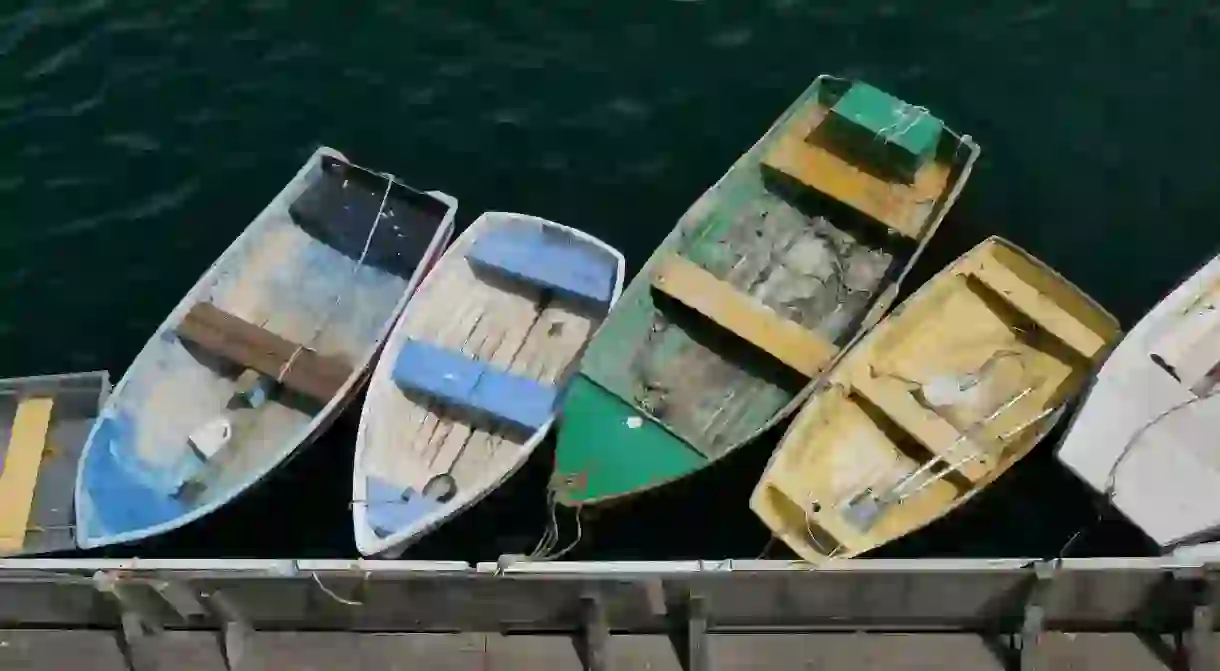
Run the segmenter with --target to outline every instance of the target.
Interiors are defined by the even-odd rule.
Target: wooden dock
[[[249,671],[289,669],[299,671],[580,671],[587,668],[579,644],[568,637],[552,635],[448,634],[425,633],[361,634],[326,632],[259,633],[253,637],[238,670]],[[1002,671],[1020,666],[1006,654],[1006,642],[965,633],[818,633],[814,634],[714,634],[709,637],[709,667],[715,671],[835,669],[844,671],[937,670]],[[112,632],[81,630],[0,630],[0,668],[27,671],[59,671],[63,669],[89,669],[93,671],[126,671],[130,668]],[[1094,633],[1086,634],[1047,634],[1034,660],[1035,668],[1086,671],[1167,671],[1181,667],[1174,661],[1180,654],[1169,640],[1145,641],[1130,633]],[[145,651],[150,668],[179,671],[229,671],[215,636],[210,632],[168,632]],[[615,635],[609,640],[604,668],[610,671],[684,671],[683,661],[673,641],[662,635]]]
[[[749,561],[491,563],[313,560],[0,560],[0,669],[192,669],[242,671],[265,669],[494,669],[708,671],[727,669],[1217,669],[1216,609],[1220,579],[1214,558],[1065,559],[1063,560],[841,560],[816,570],[788,561]]]

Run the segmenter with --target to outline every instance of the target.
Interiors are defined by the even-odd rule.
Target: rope
[[[778,539],[774,532],[754,559],[760,560],[764,559],[775,543]]]
[[[547,496],[547,506],[549,514],[549,519],[542,535],[532,551],[524,559],[528,561],[554,561],[563,557],[578,545],[583,536],[583,527],[581,518],[582,508],[578,506],[575,512],[576,535],[573,541],[558,551],[555,550],[560,538],[560,531],[557,518],[558,503],[555,497],[555,489],[549,489]]]
[[[317,572],[311,572],[311,576],[313,580],[324,593],[333,600],[343,605],[360,607],[365,605],[363,601],[352,600],[341,597],[323,584]],[[367,581],[369,573],[365,571],[364,580]]]
[[[904,103],[898,117],[893,123],[878,130],[874,135],[874,139],[881,139],[884,135],[884,140],[887,144],[899,138],[914,127],[921,119],[930,114],[929,110],[922,106],[913,106],[908,103]],[[900,127],[902,128],[896,132],[893,132]]]
[[[820,505],[815,499],[811,504],[804,512],[806,530],[811,544],[817,551],[823,554],[828,562],[836,558],[844,547],[841,541],[836,540],[836,546],[828,552],[823,550],[812,528],[813,522],[812,518],[814,507]]]
[[[289,358],[280,369],[276,378],[276,383],[282,383],[285,377],[291,369],[300,354],[307,349],[311,349],[313,344],[332,318],[341,302],[342,297],[350,288],[363,265],[369,251],[373,238],[378,227],[387,201],[394,182],[393,176],[388,174],[382,174],[387,180],[387,186],[363,247],[361,254],[356,263],[345,287],[335,294],[334,301],[310,338],[304,344],[298,344]]]

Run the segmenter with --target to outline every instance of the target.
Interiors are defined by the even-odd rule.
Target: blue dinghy
[[[207,271],[147,343],[115,389],[88,437],[80,463],[75,492],[77,542],[83,549],[134,542],[160,535],[213,512],[267,476],[274,468],[317,437],[357,391],[372,360],[424,274],[443,251],[451,236],[456,200],[442,193],[416,191],[383,174],[357,167],[335,150],[321,148]]]

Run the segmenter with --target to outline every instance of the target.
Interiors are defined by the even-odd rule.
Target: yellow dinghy
[[[1079,393],[1121,335],[1115,318],[1050,268],[1006,240],[992,237],[971,250],[917,291],[845,356],[791,424],[752,495],[750,507],[775,534],[807,561],[856,556],[920,528],[962,504],[1025,456],[1058,420],[1066,403]]]

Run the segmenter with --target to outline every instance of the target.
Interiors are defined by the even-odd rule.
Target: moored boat
[[[552,425],[559,393],[575,359],[623,289],[624,259],[618,251],[582,232],[538,217],[489,211],[477,219],[440,260],[398,322],[373,373],[358,432],[353,484],[353,522],[357,547],[363,555],[395,556],[427,533],[470,506],[511,476],[528,458]]]
[[[1019,462],[1055,424],[1120,338],[1117,321],[1093,301],[1047,266],[1005,240],[993,237],[980,244],[927,282],[847,353],[792,422],[751,496],[750,507],[774,535],[811,563],[858,555],[921,528],[957,508]]]
[[[594,337],[564,398],[559,425],[554,484],[558,501],[579,507],[614,500],[670,483],[718,461],[791,413],[846,347],[877,320],[891,304],[902,279],[928,243],[966,182],[979,149],[969,137],[956,134],[925,109],[905,103],[867,84],[822,75],[684,216],[624,292],[623,299]]]
[[[1215,444],[1220,432],[1220,298],[1220,256],[1214,256],[1164,298],[1134,326],[1101,369],[1057,450],[1057,459],[1101,495],[1162,548],[1216,540],[1220,533],[1220,452]]]
[[[73,494],[78,462],[89,431],[111,389],[108,372],[104,371],[87,372],[0,379],[0,425],[5,435],[0,440],[0,555],[24,556],[68,552],[76,549],[73,513]]]
[[[265,478],[276,467],[312,441],[360,388],[369,365],[416,286],[451,237],[456,200],[439,192],[418,192],[387,175],[352,165],[341,153],[322,147],[204,274],[153,335],[114,390],[84,449],[75,491],[77,538],[84,549],[134,542],[168,532],[212,512]]]

